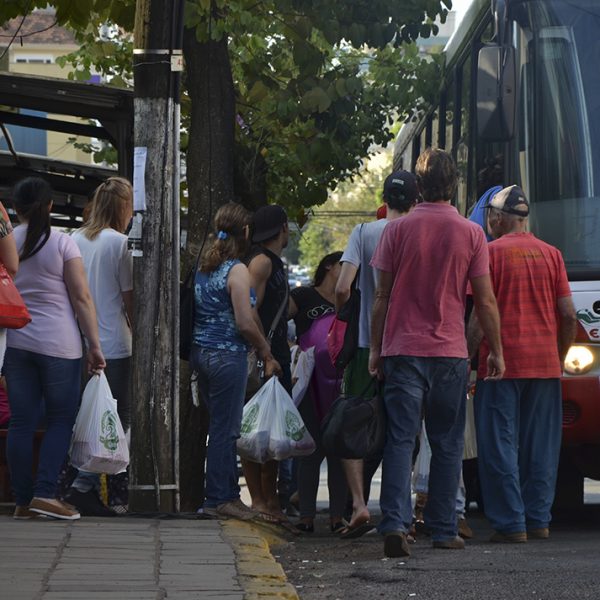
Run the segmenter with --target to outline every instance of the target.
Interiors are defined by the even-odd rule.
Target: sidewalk
[[[150,519],[119,517],[108,519],[83,518],[74,522],[39,519],[32,521],[17,521],[6,515],[0,515],[0,597],[9,600],[179,600],[213,599],[230,600],[279,598],[297,600],[295,589],[286,580],[283,570],[270,554],[267,542],[269,535],[260,528],[231,520],[222,522],[206,520]]]

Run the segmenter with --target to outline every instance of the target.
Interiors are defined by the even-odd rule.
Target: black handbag
[[[382,396],[382,386],[374,379],[362,393],[356,396],[341,395],[334,403],[326,416],[322,425],[322,444],[327,455],[348,459],[365,459],[381,455],[385,443],[386,425],[385,409]],[[370,394],[376,385],[375,394]]]
[[[187,275],[183,283],[180,284],[180,320],[179,343],[179,355],[181,360],[189,361],[191,352],[194,322],[195,294],[195,276],[198,269],[200,254],[193,267]]]

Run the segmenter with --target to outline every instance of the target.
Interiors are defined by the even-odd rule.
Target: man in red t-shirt
[[[488,227],[496,241],[489,244],[491,278],[500,313],[502,342],[506,368],[503,381],[486,381],[484,365],[490,348],[484,337],[479,348],[480,363],[474,403],[477,434],[480,481],[486,515],[495,530],[490,541],[515,543],[526,542],[528,538],[548,538],[560,448],[562,423],[560,378],[564,359],[576,333],[576,318],[563,259],[559,250],[543,242],[527,231],[529,203],[522,190],[514,185],[495,193],[488,205]],[[469,325],[469,351],[475,350],[481,337],[474,316]]]
[[[372,318],[369,366],[371,374],[385,373],[384,401],[387,414],[387,438],[383,459],[383,472],[380,501],[383,516],[378,529],[385,536],[384,551],[388,557],[408,556],[409,550],[405,537],[412,521],[411,491],[410,484],[413,451],[423,415],[432,452],[428,500],[424,516],[426,525],[431,531],[434,548],[464,549],[464,541],[458,537],[455,504],[463,455],[468,354],[464,328],[464,319],[467,285],[472,285],[475,309],[492,348],[487,361],[490,378],[501,378],[504,370],[497,308],[489,277],[488,246],[481,227],[464,219],[450,203],[456,192],[457,181],[456,168],[451,157],[442,150],[426,149],[416,163],[416,173],[424,202],[416,206],[408,216],[390,222],[386,227],[371,262],[372,266],[380,271]]]

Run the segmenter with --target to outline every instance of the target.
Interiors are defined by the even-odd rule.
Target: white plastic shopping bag
[[[419,440],[420,442],[419,451],[413,470],[413,476],[412,480],[413,486],[413,491],[417,493],[428,493],[428,484],[430,468],[431,454],[431,449],[428,441],[424,422],[423,422]]]
[[[91,472],[113,474],[123,472],[129,463],[129,450],[125,434],[117,413],[117,402],[113,397],[105,375],[103,371],[98,375],[92,376],[85,388],[80,409],[74,426],[70,452],[71,464],[78,469]]]
[[[298,358],[292,376],[293,385],[292,392],[292,399],[297,408],[305,395],[315,366],[314,351],[314,347],[310,347],[305,351],[299,351]]]
[[[271,377],[259,390],[244,407],[241,429],[241,436],[237,441],[238,454],[243,458],[256,462],[263,463],[269,460],[281,460],[294,456],[310,455],[315,449],[315,443],[312,437],[308,432],[291,398],[279,381],[277,377]]]

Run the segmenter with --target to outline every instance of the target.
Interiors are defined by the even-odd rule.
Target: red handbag
[[[11,277],[8,273],[4,265],[0,263],[0,328],[19,329],[31,322],[31,317],[23,300]]]

